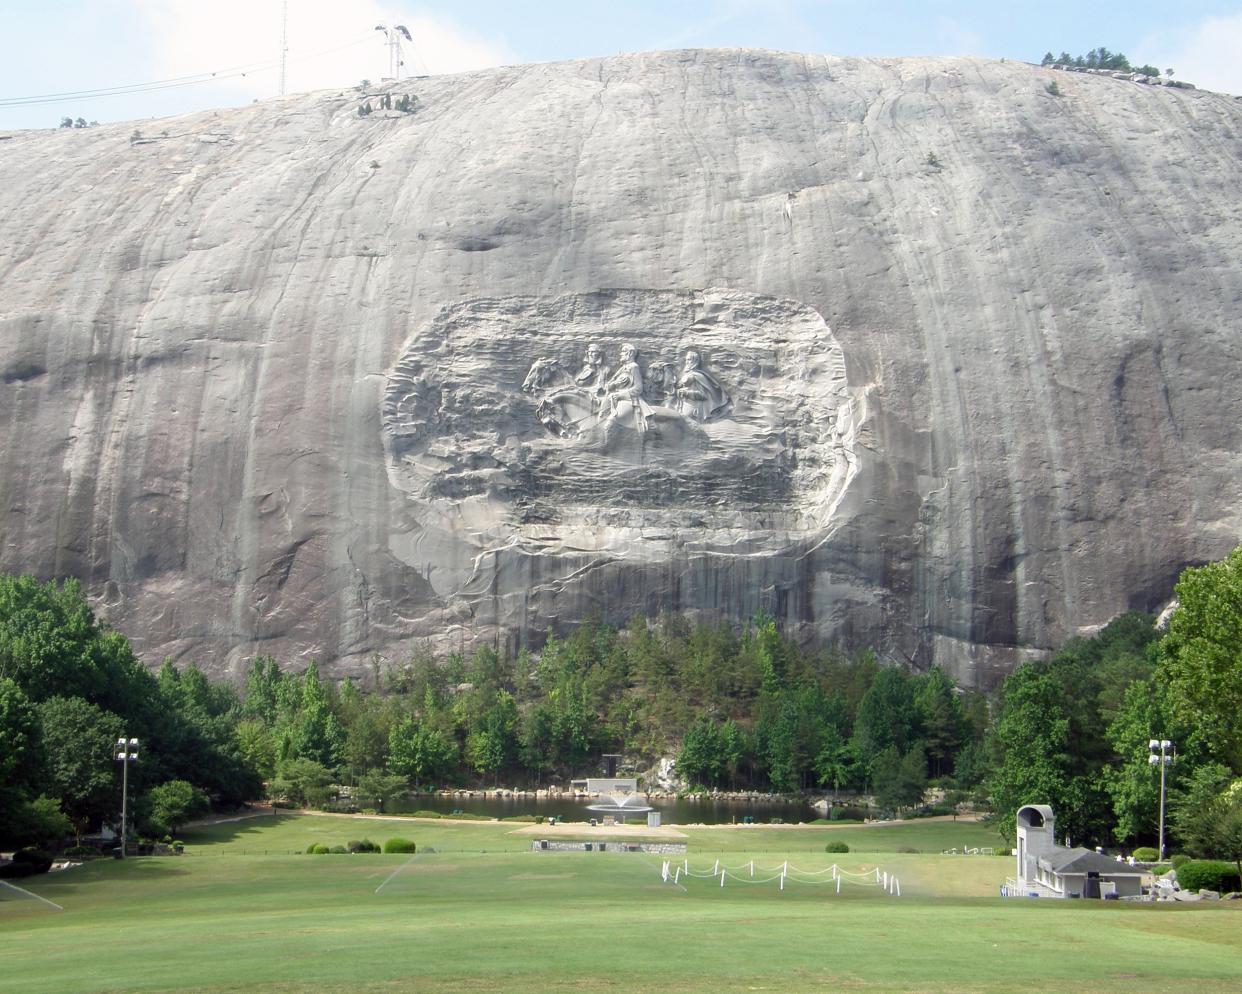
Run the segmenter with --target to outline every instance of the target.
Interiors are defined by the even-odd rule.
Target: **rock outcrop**
[[[421,638],[448,649],[484,641],[538,645],[547,630],[595,612],[613,620],[668,609],[739,618],[766,610],[806,636],[876,646],[888,658],[946,665],[961,682],[990,684],[1013,665],[1127,609],[1157,607],[1180,569],[1231,550],[1242,527],[1242,201],[1242,101],[1222,95],[969,59],[862,60],[744,51],[681,51],[411,80],[387,87],[414,110],[359,116],[359,93],[318,93],[143,125],[11,134],[0,148],[0,568],[82,578],[102,613],[154,664],[167,654],[235,675],[257,651],[355,673],[375,655],[398,660]]]

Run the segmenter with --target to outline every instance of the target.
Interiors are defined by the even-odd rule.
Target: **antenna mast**
[[[412,38],[408,29],[405,25],[396,25],[391,28],[384,24],[376,25],[375,30],[383,32],[386,37],[389,50],[389,78],[398,81],[400,80],[401,68],[404,64],[401,55],[401,38],[412,42]]]
[[[288,50],[287,39],[288,0],[282,0],[282,26],[280,56],[280,70],[279,93],[282,97],[286,95],[287,67],[287,54]]]

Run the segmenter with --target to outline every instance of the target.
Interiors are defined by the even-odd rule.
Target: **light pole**
[[[1173,741],[1151,739],[1149,743],[1149,765],[1160,767],[1160,793],[1158,858],[1161,863],[1164,859],[1164,831],[1166,787],[1166,769],[1173,761],[1175,753]]]
[[[130,738],[120,737],[116,743],[116,760],[122,763],[123,774],[121,826],[121,845],[120,849],[121,857],[124,858],[126,851],[127,829],[127,794],[128,766],[130,762],[138,759],[137,747],[140,741],[136,738]]]

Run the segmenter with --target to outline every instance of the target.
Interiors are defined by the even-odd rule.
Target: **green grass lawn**
[[[837,986],[860,991],[1000,992],[1061,991],[1242,991],[1242,915],[1234,903],[1176,907],[995,899],[1012,860],[872,851],[833,857],[822,852],[822,836],[847,830],[736,829],[755,849],[732,844],[722,830],[692,830],[690,863],[703,872],[719,857],[742,879],[691,879],[683,886],[661,883],[658,856],[605,853],[536,853],[506,824],[366,823],[346,818],[285,816],[219,826],[193,833],[186,856],[97,862],[65,873],[19,882],[66,909],[60,912],[7,890],[0,894],[0,991],[27,994],[180,991],[286,994],[290,992],[667,991],[805,990]],[[872,885],[795,882],[748,884],[752,854],[760,880],[786,858],[804,875],[837,863],[855,873],[882,866],[901,880],[900,899]],[[311,856],[270,854],[366,836],[378,841],[399,833],[437,851],[415,856]],[[915,836],[889,833],[887,845],[904,846]]]

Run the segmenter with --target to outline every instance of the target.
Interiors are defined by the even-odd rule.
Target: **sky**
[[[956,0],[677,0],[597,3],[592,0],[417,2],[413,0],[287,0],[287,92],[346,87],[388,76],[389,50],[377,25],[406,25],[414,41],[403,46],[404,75],[456,72],[501,65],[586,58],[636,51],[694,47],[748,47],[854,56],[962,55],[1038,62],[1046,51],[1082,54],[1100,45],[1127,55],[1133,63],[1175,69],[1177,77],[1209,89],[1242,95],[1242,0],[1047,0],[1041,3]],[[55,127],[64,116],[102,122],[133,121],[252,102],[279,94],[283,0],[0,0],[0,129]],[[130,89],[104,96],[88,91]]]

